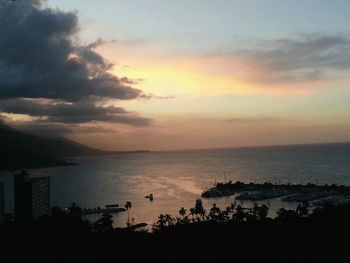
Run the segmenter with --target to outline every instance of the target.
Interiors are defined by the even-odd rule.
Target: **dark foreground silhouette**
[[[93,224],[80,218],[79,213],[79,208],[75,206],[64,212],[57,208],[53,208],[51,219],[45,218],[26,224],[21,224],[10,222],[3,224],[0,229],[1,244],[0,249],[2,259],[9,258],[8,262],[16,262],[23,258],[25,262],[117,262],[125,259],[131,262],[139,258],[144,262],[285,262],[350,262],[349,242],[350,232],[350,205],[344,205],[336,207],[330,206],[311,211],[306,203],[298,207],[296,211],[280,209],[276,218],[272,219],[267,217],[268,209],[263,205],[255,205],[251,210],[234,204],[223,210],[214,205],[209,211],[205,211],[199,200],[195,206],[187,211],[183,207],[179,212],[179,216],[160,215],[158,221],[154,224],[152,233],[144,232],[135,232],[129,229],[113,229],[111,216],[104,214],[98,221]]]

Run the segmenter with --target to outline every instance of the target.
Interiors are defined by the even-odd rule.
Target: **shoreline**
[[[0,172],[14,172],[22,170],[27,170],[40,169],[53,168],[71,166],[75,166],[79,165],[79,163],[63,161],[61,161],[62,163],[55,164],[51,164],[34,166],[15,167],[11,168],[1,168],[0,166]]]
[[[311,202],[315,205],[335,204],[350,203],[350,186],[338,185],[333,184],[331,185],[318,185],[310,183],[306,184],[275,184],[264,182],[266,183],[245,183],[238,181],[234,183],[230,181],[226,183],[217,183],[214,187],[204,191],[200,196],[204,198],[214,198],[231,196],[237,193],[236,200],[249,201],[254,201],[269,200],[275,198],[279,198],[285,202]]]

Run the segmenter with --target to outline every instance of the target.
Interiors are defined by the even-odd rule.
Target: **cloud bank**
[[[221,54],[221,56],[228,58],[229,67],[239,76],[248,81],[271,85],[287,83],[289,84],[306,83],[329,79],[350,69],[350,37],[343,35],[311,34],[301,34],[290,38],[285,38],[257,41],[251,47],[240,49],[227,53]]]
[[[104,42],[100,40],[85,46],[79,42],[79,21],[77,13],[64,11],[45,7],[45,1],[35,0],[20,0],[16,1],[0,1],[0,111],[4,113],[26,114],[31,116],[42,117],[43,121],[51,123],[85,123],[95,121],[122,123],[138,126],[148,126],[152,120],[139,116],[120,107],[104,106],[102,101],[111,100],[128,100],[140,98],[144,96],[141,90],[132,87],[135,82],[125,77],[119,78],[109,72],[115,66],[99,54],[94,49]]]

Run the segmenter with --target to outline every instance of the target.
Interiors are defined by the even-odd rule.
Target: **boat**
[[[154,198],[152,193],[146,196],[145,197],[145,198],[151,200],[149,201],[153,201]]]

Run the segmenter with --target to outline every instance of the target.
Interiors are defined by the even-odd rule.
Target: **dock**
[[[126,211],[126,209],[125,208],[121,208],[117,207],[119,208],[96,208],[90,209],[92,208],[86,209],[85,209],[79,214],[82,215],[98,214],[102,214],[104,213],[109,214],[118,213]]]

